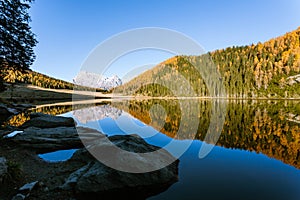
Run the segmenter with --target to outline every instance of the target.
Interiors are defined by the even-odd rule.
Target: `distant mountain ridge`
[[[115,87],[122,85],[122,80],[116,75],[115,75],[111,77],[105,77],[98,74],[88,72],[84,71],[80,71],[77,76],[73,79],[73,83],[78,85],[95,88],[100,88],[105,90],[109,90]]]
[[[241,98],[255,98],[259,97],[270,98],[300,98],[300,83],[297,78],[300,76],[300,26],[299,28],[282,36],[272,39],[267,42],[238,47],[231,47],[214,51],[200,56],[176,56],[161,63],[149,70],[141,74],[125,84],[114,89],[114,92],[128,94],[137,94],[147,96],[177,96],[172,92],[175,91],[179,94],[184,94],[182,85],[187,84],[174,78],[179,74],[189,81],[189,85],[193,88],[195,96],[218,96],[217,88],[213,90],[213,94],[208,90],[207,85],[211,88],[215,87],[217,81],[222,81],[226,92],[226,97]],[[211,66],[212,61],[220,76],[218,77],[210,74]],[[211,75],[210,79],[204,81],[202,74]],[[177,84],[169,84],[169,88],[157,83],[172,83],[172,81]],[[153,83],[151,84],[144,84],[142,83]]]

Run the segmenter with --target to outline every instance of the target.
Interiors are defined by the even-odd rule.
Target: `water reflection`
[[[72,111],[72,115],[81,123],[86,123],[90,121],[96,121],[101,120],[105,118],[109,118],[116,119],[122,114],[122,110],[116,108],[106,104],[107,105],[102,105],[94,107],[85,108]]]
[[[298,101],[229,101],[227,107],[226,113],[224,114],[225,120],[223,127],[221,127],[216,124],[212,127],[216,130],[221,129],[221,135],[209,140],[205,140],[206,135],[215,136],[208,132],[211,122],[217,122],[218,118],[212,119],[213,101],[205,100],[180,100],[176,99],[170,100],[151,99],[147,100],[139,100],[108,102],[103,102],[96,105],[92,104],[50,106],[33,109],[29,111],[12,117],[6,124],[19,126],[29,119],[30,112],[41,112],[54,115],[58,115],[72,111],[73,116],[82,124],[89,123],[93,121],[101,121],[111,125],[115,123],[115,120],[124,115],[124,111],[145,124],[149,125],[158,131],[172,138],[180,140],[189,140],[212,141],[217,140],[217,145],[228,148],[246,150],[261,153],[295,167],[300,169],[300,105]],[[125,130],[115,128],[115,133],[124,131]],[[191,131],[191,127],[196,127],[196,134]],[[197,124],[192,119],[197,117]],[[183,109],[186,114],[182,115]],[[189,120],[182,120],[183,117]],[[135,130],[130,131],[135,133]]]
[[[223,116],[213,117],[212,109],[222,109],[222,104],[207,100],[175,100],[149,99],[147,100],[131,100],[82,105],[76,107],[72,106],[47,107],[29,111],[32,112],[42,112],[52,114],[59,114],[66,113],[65,115],[74,117],[80,125],[85,125],[92,128],[96,128],[100,125],[104,134],[130,134],[137,133],[146,138],[146,142],[159,146],[165,146],[175,137],[179,149],[184,143],[191,142],[191,147],[180,157],[179,170],[179,182],[173,185],[165,192],[150,199],[278,199],[299,199],[300,169],[300,103],[296,101],[228,101],[226,111]],[[216,130],[221,130],[221,134],[217,139],[217,145],[205,159],[199,159],[198,154],[203,142],[207,136],[212,136],[212,141],[216,140],[215,134],[208,132],[211,122]],[[20,124],[27,119],[28,113],[23,113],[11,119],[10,124]],[[218,126],[219,117],[224,117],[224,126]],[[196,127],[196,132],[191,134],[191,127]],[[197,118],[197,123],[190,119]],[[188,120],[181,120],[184,116]],[[185,116],[181,113],[185,111]]]
[[[295,167],[300,169],[300,125],[296,119],[300,114],[300,106],[299,102],[293,101],[274,101],[270,102],[262,101],[230,101],[227,106],[227,111],[223,128],[215,126],[216,129],[222,128],[222,132],[218,140],[217,145],[229,148],[240,149],[262,153],[270,157],[275,158]],[[191,140],[195,139],[203,141],[208,131],[211,120],[215,121],[218,119],[211,119],[212,101],[199,101],[200,108],[198,113],[199,121],[197,135],[189,134],[190,126],[194,126],[193,120],[186,121],[186,124],[181,124],[185,129],[179,133],[179,126],[182,121],[181,111],[178,106],[179,100],[153,100],[117,102],[113,103],[112,105],[129,113],[136,118],[147,124],[151,124],[155,128],[161,128],[160,131],[170,137],[182,140],[187,139]],[[167,114],[165,123],[162,128],[151,122],[149,109],[156,104],[163,106]],[[192,105],[194,100],[181,100],[180,104],[187,110],[193,109]]]
[[[60,162],[65,161],[71,158],[72,156],[78,149],[69,149],[65,150],[60,150],[48,153],[41,154],[37,155],[42,159],[48,162]]]

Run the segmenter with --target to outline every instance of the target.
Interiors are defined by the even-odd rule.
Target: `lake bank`
[[[168,100],[179,99],[192,99],[215,100],[227,100],[231,101],[238,100],[295,100],[300,100],[300,97],[290,98],[262,97],[210,97],[206,96],[200,97],[175,97],[169,96],[161,97],[141,96],[143,95],[132,96],[128,96],[120,94],[112,93],[105,93],[90,91],[73,90],[61,89],[55,89],[45,88],[34,86],[27,84],[15,84],[13,88],[8,86],[6,91],[0,93],[0,101],[7,103],[29,103],[36,106],[44,104],[50,104],[68,102],[72,101],[81,102],[87,101],[91,102],[95,101],[96,102],[101,101],[101,99],[124,100],[136,100],[163,99]]]
[[[12,102],[17,103],[28,103],[32,104],[37,105],[48,103],[62,102],[75,100],[90,99],[95,97],[100,98],[111,98],[110,94],[106,94],[99,92],[82,91],[74,90],[60,89],[56,89],[44,88],[35,86],[28,84],[16,84],[12,87],[8,86],[6,90],[0,93],[0,98],[3,102],[12,103]]]

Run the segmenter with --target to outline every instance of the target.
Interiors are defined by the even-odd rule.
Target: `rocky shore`
[[[158,147],[148,144],[141,138],[136,135],[122,135],[108,136],[96,130],[82,127],[76,127],[76,124],[72,118],[47,115],[40,113],[32,113],[29,121],[18,127],[5,129],[1,131],[2,135],[0,141],[0,199],[16,200],[22,199],[100,199],[124,198],[126,199],[144,199],[148,197],[159,193],[165,190],[178,180],[178,160],[163,168],[155,171],[144,173],[130,173],[116,170],[107,166],[95,159],[83,145],[82,141],[88,142],[91,141],[91,148],[95,148],[100,152],[105,152],[111,145],[115,145],[124,150],[137,153],[143,153],[155,151]],[[48,162],[38,157],[38,154],[43,153],[56,151],[65,149],[78,149],[71,158],[65,161],[57,162]],[[162,149],[159,159],[155,158],[152,159],[140,157],[139,162],[135,167],[141,167],[155,164],[157,162],[162,162],[174,159],[173,156],[166,151]],[[112,159],[117,160],[122,160],[123,155],[118,152],[107,152]],[[81,137],[77,136],[80,130]],[[111,142],[107,145],[107,139]]]

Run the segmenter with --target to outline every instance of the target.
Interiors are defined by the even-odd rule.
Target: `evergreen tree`
[[[28,11],[33,0],[0,0],[0,60],[1,70],[5,67],[11,67],[22,70],[24,69],[28,69],[35,59],[35,55],[33,49],[36,45],[37,41],[34,34],[31,30],[29,23],[31,20]]]

